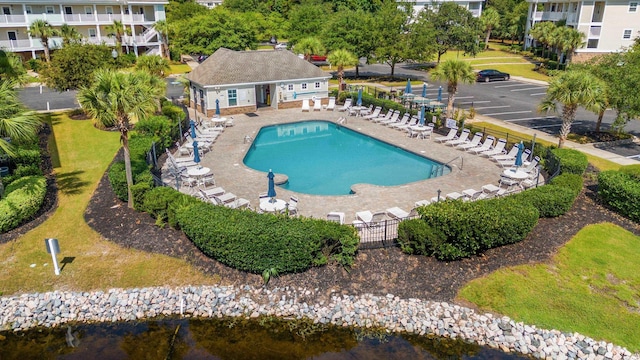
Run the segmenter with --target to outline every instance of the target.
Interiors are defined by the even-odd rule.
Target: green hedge
[[[598,178],[598,194],[605,204],[617,212],[627,217],[636,222],[640,222],[640,177],[637,172],[633,169],[629,170],[627,169],[623,171],[604,171],[599,173]]]
[[[399,225],[398,230],[398,242],[402,251],[408,254],[425,255],[430,256],[434,254],[434,250],[444,242],[445,238],[441,232],[428,225],[424,220],[417,218],[402,221]]]
[[[252,211],[232,209],[200,202],[177,209],[177,217],[180,227],[201,251],[227,265],[240,270],[261,274],[265,271],[280,273],[301,272],[313,266],[323,265],[330,259],[344,266],[352,266],[359,240],[354,228],[323,220],[304,218],[292,218],[267,214],[259,214]]]
[[[429,226],[442,232],[445,238],[444,242],[436,245],[433,252],[435,257],[440,260],[454,260],[474,255],[490,248],[518,242],[524,239],[537,223],[539,214],[537,209],[529,203],[521,202],[510,196],[510,197],[492,199],[472,202],[454,201],[446,201],[419,208],[419,213]]]
[[[368,94],[363,93],[362,98],[362,105],[365,106],[374,105],[374,107],[381,106],[384,112],[390,109],[401,111],[401,115],[408,111],[413,115],[417,114],[417,110],[412,110],[410,111],[401,104],[391,100],[378,99]],[[341,92],[338,101],[342,103],[349,97],[354,99],[354,103],[358,96],[358,92],[348,92],[344,91],[346,92]],[[430,118],[430,115],[425,117]]]
[[[583,187],[583,179],[581,175],[569,173],[564,173],[552,179],[550,182],[551,185],[564,187],[572,190],[576,197],[580,193]]]
[[[150,167],[146,162],[146,153],[150,150],[154,140],[152,136],[146,136],[138,135],[130,139],[129,144],[130,156],[134,185],[139,181],[149,181],[150,176],[149,171]],[[124,161],[119,161],[112,164],[108,173],[109,181],[112,189],[118,198],[123,201],[128,201],[127,185]],[[140,185],[140,188],[145,187]],[[136,199],[134,198],[134,204]]]
[[[136,133],[150,138],[154,139],[161,149],[167,148],[173,145],[174,128],[178,127],[176,122],[175,125],[167,116],[151,116],[148,118],[140,121],[136,124],[135,129]]]
[[[549,185],[539,187],[527,190],[510,196],[510,197],[517,201],[530,204],[536,208],[539,213],[539,217],[545,218],[550,217],[556,217],[564,214],[569,211],[577,195],[573,189],[566,187]]]
[[[551,152],[560,159],[560,173],[570,173],[574,174],[583,175],[588,165],[588,160],[585,154],[577,150],[571,149],[562,148],[560,149],[552,149]]]
[[[161,225],[167,221],[171,227],[178,228],[178,223],[176,217],[176,210],[183,206],[187,206],[200,201],[196,197],[181,193],[169,187],[158,187],[150,190],[144,194],[141,210],[146,212],[156,219],[156,224]]]
[[[33,216],[39,210],[42,205],[46,195],[46,178],[42,176],[29,176],[16,180],[7,186],[3,197],[0,201],[0,233],[4,233],[18,226]]]

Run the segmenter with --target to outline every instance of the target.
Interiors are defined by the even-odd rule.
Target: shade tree
[[[430,73],[430,77],[435,80],[445,82],[447,83],[448,98],[447,103],[447,117],[452,118],[453,116],[455,99],[458,89],[459,84],[473,84],[476,80],[476,75],[471,66],[468,62],[459,60],[447,60],[440,64]]]
[[[46,20],[38,19],[32,22],[29,27],[28,30],[30,36],[40,39],[41,43],[43,47],[46,62],[50,62],[50,55],[49,40],[53,37],[58,35],[58,30],[51,26]]]

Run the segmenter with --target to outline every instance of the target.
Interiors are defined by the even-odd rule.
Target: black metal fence
[[[380,248],[393,247],[397,246],[398,228],[401,221],[416,218],[420,217],[416,215],[400,219],[388,219],[374,223],[353,225],[358,232],[360,239],[359,249],[376,249]]]

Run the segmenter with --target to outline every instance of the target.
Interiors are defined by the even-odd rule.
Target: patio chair
[[[452,140],[454,140],[457,134],[457,128],[451,128],[446,136],[441,136],[434,139],[434,141],[439,142],[444,142]]]
[[[504,153],[504,149],[506,145],[506,139],[500,138],[494,147],[491,149],[480,153],[481,156],[492,157],[490,156],[498,155]]]
[[[409,216],[409,212],[407,212],[404,210],[398,207],[387,208],[386,212],[389,217],[402,220],[403,219],[408,217]]]
[[[313,102],[314,100],[313,110],[316,111],[321,111],[322,107],[321,100],[319,99],[314,99]]]
[[[382,108],[379,106],[377,106],[373,111],[371,114],[361,117],[366,120],[370,120],[379,116]]]
[[[296,196],[292,196],[290,197],[290,201],[287,205],[287,207],[289,214],[290,215],[297,215],[298,211],[298,199]]]
[[[414,126],[418,124],[419,120],[420,119],[416,116],[413,116],[407,123],[401,124],[395,124],[391,126],[396,129],[401,131],[406,130],[411,126]]]
[[[215,186],[215,179],[213,174],[209,174],[205,176],[204,176],[201,181],[202,181],[202,185],[206,187],[209,186]]]
[[[467,149],[467,152],[478,154],[484,151],[490,150],[495,140],[495,137],[491,135],[488,135],[482,145],[475,147]]]
[[[342,107],[338,108],[338,112],[339,111],[343,112],[349,110],[347,109],[351,108],[352,103],[352,99],[351,98],[347,98],[345,101],[345,102]]]
[[[193,187],[197,186],[197,179],[191,177],[187,175],[181,174],[180,177],[182,186]]]
[[[230,202],[224,204],[224,206],[230,208],[234,209],[247,208],[250,206],[250,201],[246,199],[242,198],[238,198]]]
[[[471,141],[464,143],[456,145],[456,148],[460,150],[465,150],[479,146],[484,134],[480,132],[476,132],[473,137]]]
[[[234,126],[234,118],[232,117],[230,117],[224,124],[225,127],[230,127]]]
[[[381,122],[379,123],[381,124],[392,128],[396,126],[400,126],[409,122],[410,118],[410,115],[407,111],[399,121],[396,117],[396,121],[392,121],[393,117],[387,121]]]
[[[431,203],[430,201],[425,199],[426,200],[420,200],[415,202],[414,206],[417,208],[418,207],[429,205]]]
[[[498,162],[498,161],[509,160],[509,159],[514,160],[517,154],[518,150],[518,146],[514,145],[507,154],[498,154],[489,156],[491,160]]]
[[[327,220],[329,221],[336,222],[340,224],[344,224],[344,222],[345,214],[342,212],[329,212],[327,215]]]
[[[391,116],[397,111],[389,109],[385,115],[381,115],[375,118],[372,118],[371,121],[375,123],[381,122],[384,121],[388,120],[392,117]]]
[[[326,110],[329,111],[334,111],[335,109],[336,101],[335,97],[329,97],[328,106],[327,104]]]
[[[504,168],[509,168],[514,167],[515,157],[514,155],[514,157],[509,159],[497,161],[497,163],[503,167]],[[530,162],[529,162],[524,159],[528,159],[531,153],[531,149],[525,149],[522,156],[524,166],[528,166]]]
[[[302,102],[302,106],[301,110],[304,112],[305,111],[309,112],[310,110],[310,106],[309,99],[303,99]]]
[[[389,119],[383,121],[379,121],[379,124],[385,125],[393,123],[398,121],[398,120],[400,113],[399,111],[395,111],[391,116]]]
[[[450,140],[444,142],[445,145],[454,146],[455,146],[469,142],[468,138],[470,134],[470,130],[468,129],[463,129],[463,130],[460,135],[456,139]]]
[[[361,110],[360,111],[359,115],[362,116],[367,116],[371,114],[373,110],[373,104],[371,104],[368,108]]]

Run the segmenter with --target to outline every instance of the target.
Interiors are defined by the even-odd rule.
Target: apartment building
[[[526,38],[525,47],[533,46],[533,40],[529,35],[529,30],[536,22],[549,21],[557,22],[565,19],[567,26],[577,29],[586,35],[586,42],[585,46],[577,50],[573,60],[578,61],[585,60],[595,55],[605,53],[618,51],[633,44],[634,39],[640,35],[640,0],[573,1],[569,0],[564,1],[528,0],[529,6],[528,19],[526,29]]]
[[[223,0],[196,0],[197,3],[210,9],[212,9],[217,6],[222,5]]]
[[[483,7],[484,1],[455,0],[434,0],[422,1],[413,1],[413,7],[414,15],[416,15],[425,8],[429,8],[433,3],[437,3],[445,1],[452,1],[464,8],[468,10],[472,13],[474,17],[480,17]],[[398,0],[398,2],[403,2],[410,1],[412,0]]]
[[[38,19],[45,20],[55,28],[67,24],[76,28],[87,43],[115,45],[115,39],[107,35],[106,27],[118,20],[130,30],[130,35],[125,35],[123,39],[124,50],[138,55],[146,53],[153,54],[160,54],[160,38],[157,32],[152,27],[156,21],[165,20],[165,6],[169,2],[165,0],[66,0],[62,1],[48,0],[24,0],[18,1],[0,0],[0,48],[20,54],[25,58],[35,58],[43,54],[43,46],[39,38],[31,37],[28,30],[31,23]],[[58,37],[49,39],[49,48],[54,49],[61,46],[63,40]]]

